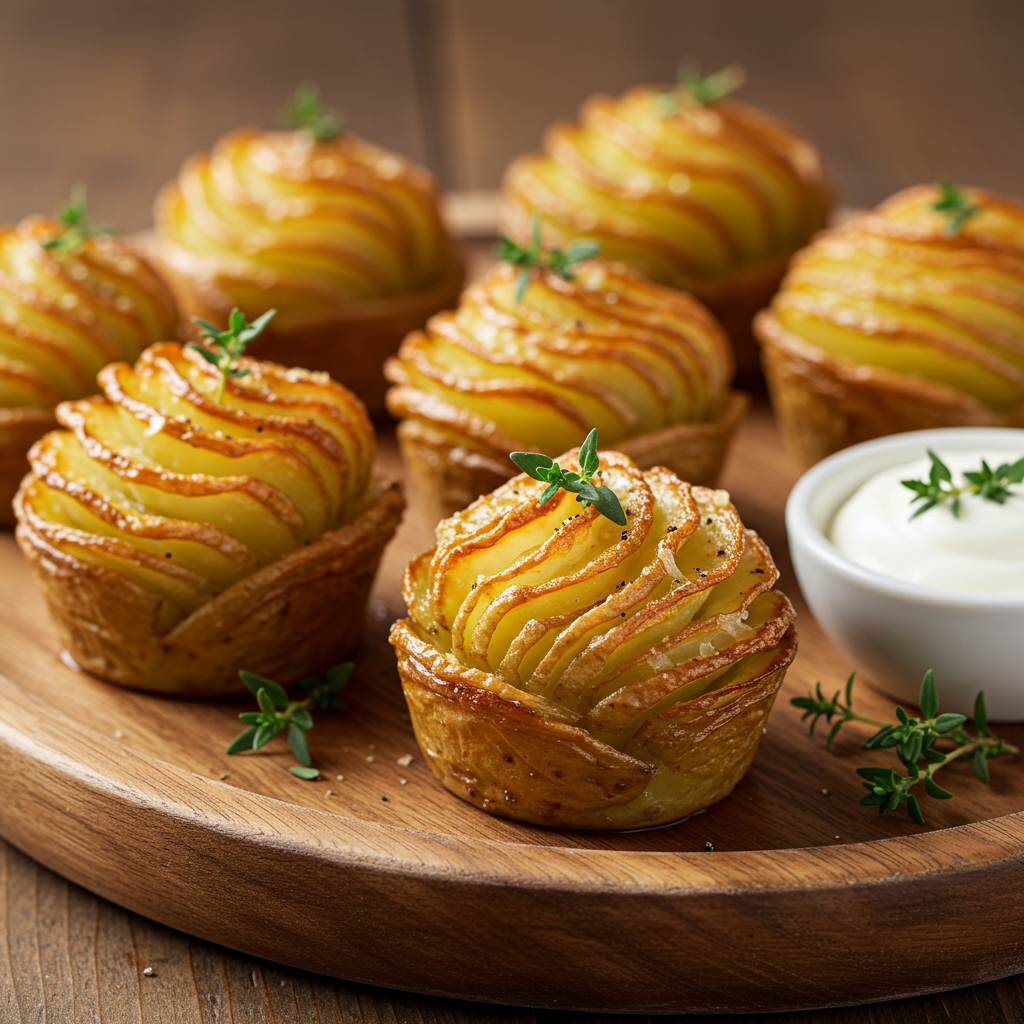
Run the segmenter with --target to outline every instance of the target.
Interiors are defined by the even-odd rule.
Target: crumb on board
[[[396,764],[402,767],[407,767],[412,763],[413,759],[413,755],[409,754],[406,754],[396,759]]]
[[[831,791],[827,788],[823,788],[821,791],[823,795],[827,797],[831,795]]]
[[[341,773],[336,775],[336,780],[339,781],[343,781],[344,777]]]
[[[375,757],[371,755],[366,756],[366,761],[369,763],[374,763],[375,761]]]
[[[224,781],[230,777],[230,772],[221,772],[218,777],[220,781]]]
[[[142,974],[147,977],[151,977],[156,976],[156,970],[152,967],[147,967],[143,969]]]
[[[329,789],[326,790],[326,795],[329,796],[333,796],[333,790]]]
[[[114,738],[121,739],[124,735],[122,730],[118,729],[114,731]]]
[[[401,785],[406,785],[408,782],[408,780],[404,778],[399,779]]]
[[[710,841],[705,841],[704,846],[704,852],[714,852],[714,844]]]

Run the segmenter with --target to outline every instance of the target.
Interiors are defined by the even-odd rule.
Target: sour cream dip
[[[996,595],[1024,595],[1024,485],[1011,486],[1011,495],[1003,505],[968,493],[961,496],[959,517],[954,517],[949,498],[916,518],[911,518],[923,502],[911,503],[915,494],[900,483],[905,479],[928,480],[931,464],[927,456],[913,462],[884,470],[867,479],[837,512],[826,534],[842,554],[859,565],[891,578],[942,589]],[[979,470],[983,459],[993,468],[1024,456],[1024,449],[1014,454],[1004,449],[980,449],[945,453],[937,448],[936,453],[951,470],[954,486],[964,486],[963,471]]]

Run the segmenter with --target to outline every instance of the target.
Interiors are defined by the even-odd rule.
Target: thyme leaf
[[[948,215],[944,231],[947,237],[956,237],[960,233],[967,221],[980,213],[982,208],[971,203],[964,191],[947,180],[942,180],[938,183],[940,191],[940,198],[930,207],[933,211]]]
[[[339,694],[347,685],[355,665],[350,662],[333,666],[323,678],[306,678],[299,684],[307,696],[297,701],[291,699],[286,689],[270,679],[242,670],[239,675],[246,687],[256,698],[259,711],[241,713],[238,718],[248,726],[228,746],[225,752],[229,755],[260,749],[285,730],[291,751],[302,767],[289,768],[293,775],[306,780],[319,778],[319,771],[313,767],[306,734],[314,725],[312,710],[327,711],[343,711],[347,709]]]
[[[868,793],[859,802],[867,806],[877,806],[882,815],[905,802],[910,816],[919,826],[926,824],[914,788],[923,783],[925,793],[935,799],[950,799],[954,795],[934,782],[935,773],[956,760],[971,760],[974,773],[981,782],[989,783],[988,759],[1018,753],[1017,748],[995,736],[988,724],[983,691],[978,693],[974,707],[975,736],[964,728],[966,716],[952,713],[938,714],[939,702],[933,672],[930,668],[923,677],[919,698],[921,718],[908,716],[900,706],[896,710],[897,723],[886,723],[859,715],[852,708],[852,690],[855,674],[850,674],[843,699],[838,690],[831,699],[823,694],[820,681],[808,696],[793,698],[790,703],[803,710],[802,721],[810,720],[809,732],[812,737],[820,718],[832,726],[825,744],[828,750],[845,723],[856,721],[880,727],[862,746],[867,750],[893,748],[906,772],[901,774],[896,768],[868,767],[855,769]],[[934,745],[940,742],[951,744],[953,749],[940,750]]]
[[[250,324],[240,309],[234,307],[229,315],[227,330],[221,330],[217,325],[198,317],[192,317],[193,321],[201,328],[200,333],[206,345],[190,342],[185,346],[197,352],[201,357],[220,371],[221,377],[216,397],[217,402],[222,401],[225,384],[228,378],[234,379],[248,375],[250,371],[246,368],[239,368],[235,364],[240,359],[249,343],[259,336],[276,313],[272,308]]]
[[[607,485],[596,485],[591,482],[593,477],[600,474],[600,462],[597,450],[597,428],[590,431],[579,450],[580,473],[563,470],[559,464],[544,454],[528,452],[514,452],[510,454],[511,460],[531,478],[550,484],[541,495],[540,503],[544,504],[560,490],[577,494],[576,500],[584,509],[593,504],[600,514],[620,526],[627,526],[627,520],[617,496]]]
[[[566,280],[573,280],[578,263],[599,255],[602,249],[601,243],[593,239],[579,238],[570,243],[564,250],[556,247],[544,252],[541,241],[542,214],[536,213],[533,220],[532,239],[529,246],[521,246],[503,233],[499,233],[500,242],[494,249],[499,258],[519,268],[515,297],[516,304],[520,303],[530,279],[532,268],[547,268]]]
[[[712,105],[742,87],[746,77],[745,71],[740,65],[733,63],[718,71],[707,75],[701,75],[699,62],[687,60],[680,64],[676,85],[658,94],[655,98],[655,111],[659,116],[666,117],[677,114],[686,107]]]
[[[317,86],[311,83],[304,83],[297,89],[286,117],[288,127],[308,133],[317,142],[328,142],[338,137],[342,129],[343,120],[337,112],[324,107]]]
[[[1003,463],[993,470],[984,459],[979,470],[963,472],[968,484],[959,487],[954,485],[951,470],[932,449],[927,449],[931,463],[928,480],[912,479],[900,481],[903,486],[915,493],[910,505],[923,502],[911,515],[912,519],[946,501],[950,501],[950,507],[954,517],[959,518],[961,507],[961,495],[974,494],[980,498],[1002,504],[1014,494],[1012,487],[1024,482],[1024,456],[1013,463]]]
[[[42,243],[44,249],[60,254],[74,253],[80,249],[89,238],[112,233],[112,228],[108,225],[94,225],[89,222],[86,201],[86,191],[84,185],[76,185],[73,189],[69,201],[60,207],[57,213],[57,218],[62,226],[61,232]]]

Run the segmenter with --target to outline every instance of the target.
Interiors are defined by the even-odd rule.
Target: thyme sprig
[[[574,240],[564,250],[554,247],[544,253],[541,240],[542,214],[536,213],[533,220],[531,245],[521,246],[503,233],[499,233],[500,242],[494,249],[499,258],[520,269],[514,298],[517,304],[521,301],[530,279],[532,268],[548,268],[565,280],[573,280],[577,264],[601,254],[602,244],[594,239],[581,238]]]
[[[347,685],[355,664],[350,662],[333,666],[326,674],[326,678],[306,678],[299,685],[307,695],[301,700],[291,700],[286,690],[274,681],[244,670],[238,674],[245,685],[257,699],[260,711],[240,713],[239,718],[249,726],[226,747],[227,755],[234,755],[249,750],[259,750],[280,733],[287,729],[289,746],[300,765],[289,769],[294,776],[311,781],[319,777],[319,771],[312,766],[306,733],[314,724],[311,710],[342,711],[347,709],[339,694]]]
[[[61,254],[73,253],[79,250],[87,240],[93,237],[112,233],[112,228],[108,225],[94,225],[89,222],[86,201],[86,191],[84,186],[78,185],[73,188],[69,201],[60,207],[57,213],[57,218],[62,226],[61,232],[42,243],[44,249]]]
[[[593,504],[599,513],[618,525],[625,526],[627,521],[618,498],[607,485],[595,485],[591,481],[595,475],[601,476],[599,457],[597,451],[597,431],[595,427],[588,435],[579,450],[579,461],[581,472],[566,471],[555,461],[543,454],[527,452],[514,452],[510,454],[511,460],[531,478],[548,483],[540,498],[540,503],[544,504],[561,489],[577,495],[576,501],[585,509]]]
[[[739,89],[745,81],[746,73],[740,65],[733,63],[716,72],[705,75],[701,75],[699,62],[688,60],[682,62],[679,67],[677,84],[655,96],[655,110],[662,118],[674,115],[687,106],[708,106],[724,98]]]
[[[1013,463],[1003,463],[993,470],[984,459],[979,470],[963,472],[968,484],[961,486],[954,485],[951,470],[933,450],[927,449],[931,463],[928,480],[910,479],[901,481],[903,486],[914,492],[915,496],[911,500],[911,507],[919,501],[924,503],[909,517],[912,519],[948,500],[954,517],[959,518],[961,507],[961,495],[974,494],[980,498],[1002,504],[1015,493],[1010,488],[1024,482],[1024,456]]]
[[[940,198],[930,207],[933,211],[947,215],[947,220],[943,232],[949,237],[956,237],[960,232],[968,220],[982,212],[980,207],[971,203],[964,191],[947,180],[941,180],[938,184],[940,191]]]
[[[222,401],[226,379],[242,377],[249,374],[249,369],[236,367],[235,363],[243,355],[247,345],[261,333],[275,314],[275,309],[269,310],[250,324],[243,313],[235,306],[229,315],[227,330],[221,330],[217,325],[198,317],[193,317],[193,322],[199,326],[206,345],[190,342],[185,346],[196,351],[209,363],[220,371],[221,377],[216,397],[217,402]]]
[[[909,717],[901,707],[896,708],[897,723],[886,723],[857,714],[852,707],[852,691],[855,673],[850,674],[842,700],[838,689],[831,699],[825,696],[818,681],[814,692],[805,697],[792,698],[791,704],[804,710],[801,721],[810,720],[809,732],[812,737],[821,717],[832,726],[826,741],[826,749],[830,749],[833,741],[845,724],[854,720],[881,728],[862,744],[865,750],[893,748],[906,771],[903,775],[896,768],[868,767],[855,769],[868,793],[859,801],[864,806],[878,806],[881,815],[906,802],[909,815],[919,825],[926,824],[917,797],[911,790],[923,783],[925,792],[935,799],[950,799],[954,795],[934,782],[935,773],[954,761],[970,759],[975,776],[986,785],[990,780],[988,758],[1019,753],[1017,748],[995,736],[988,724],[983,690],[978,693],[974,707],[975,737],[962,728],[967,717],[953,713],[938,714],[938,699],[933,670],[928,669],[923,678],[919,698],[921,717]],[[952,743],[952,750],[938,750],[934,745],[939,742]]]
[[[305,83],[296,90],[292,104],[286,115],[286,122],[289,128],[308,133],[317,142],[330,142],[341,133],[343,120],[337,112],[324,107],[317,86],[311,83]]]

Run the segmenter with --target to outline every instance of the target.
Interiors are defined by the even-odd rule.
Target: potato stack
[[[411,617],[396,624],[391,634],[417,737],[435,774],[452,792],[492,813],[536,823],[571,828],[631,828],[673,821],[728,794],[756,753],[762,726],[795,648],[792,606],[773,586],[778,574],[765,544],[744,526],[725,492],[690,486],[662,468],[643,472],[624,455],[602,452],[600,481],[616,493],[626,514],[625,529],[563,491],[541,504],[544,484],[522,474],[437,527],[437,547],[409,564],[403,589]],[[579,471],[576,452],[558,460],[563,469]]]

